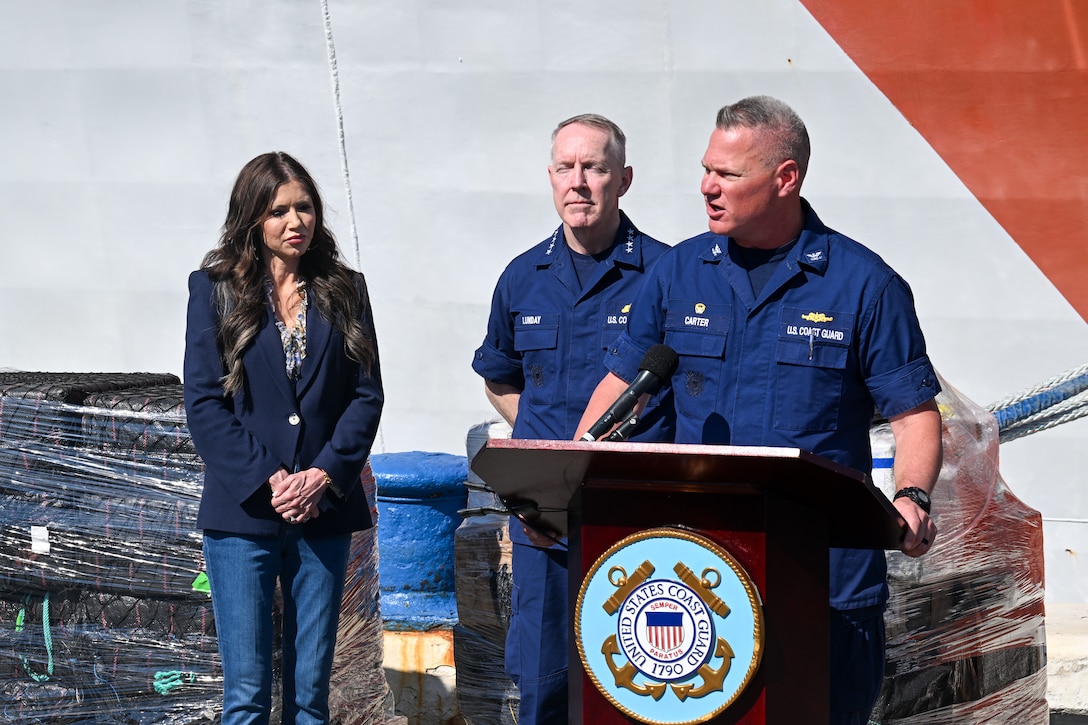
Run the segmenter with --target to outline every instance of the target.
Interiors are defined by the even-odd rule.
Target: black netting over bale
[[[91,394],[133,388],[181,384],[178,376],[162,373],[80,373],[20,372],[0,372],[0,440],[31,439],[50,441],[55,443],[80,444],[81,421],[78,409]]]
[[[187,598],[205,595],[192,587],[202,568],[200,535],[194,527],[202,483],[199,466],[167,457],[136,457],[126,454],[109,455],[84,448],[33,442],[0,445],[0,597],[61,589],[82,588],[140,597]]]
[[[180,380],[176,375],[164,373],[31,372],[27,371],[0,371],[0,396],[14,398],[50,400],[56,402],[75,404],[83,403],[89,394],[121,389],[180,384]]]
[[[22,627],[25,631],[37,626],[40,630],[48,610],[50,626],[76,632],[86,629],[121,632],[132,631],[163,634],[177,638],[189,636],[215,637],[214,619],[210,599],[206,596],[203,601],[161,600],[110,594],[99,591],[71,589],[44,594],[26,595],[16,600],[0,599],[0,630],[14,631]]]
[[[208,703],[214,700],[221,688],[221,675],[210,603],[168,602],[107,595],[100,592],[72,590],[59,594],[26,595],[18,601],[0,599],[0,691],[6,717],[19,722],[109,723],[114,722],[196,722],[212,713]]]
[[[148,454],[174,457],[193,462],[199,460],[187,427],[183,402],[183,390],[180,384],[95,393],[87,397],[82,422],[82,430],[85,443],[89,447],[128,452],[137,456]]]
[[[201,538],[193,529],[192,516],[181,507],[175,506],[173,510],[144,501],[126,501],[107,499],[93,516],[82,510],[38,507],[21,502],[0,503],[0,595],[8,596],[60,588],[83,587],[105,592],[137,596],[153,596],[166,599],[207,596],[193,588],[201,569]]]

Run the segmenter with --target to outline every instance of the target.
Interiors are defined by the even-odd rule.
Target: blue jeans
[[[329,686],[341,601],[350,546],[350,534],[307,539],[301,536],[301,527],[284,525],[277,536],[254,536],[205,531],[203,547],[207,574],[209,579],[224,678],[223,725],[263,725],[269,722],[272,702],[274,596],[278,579],[283,599],[282,666],[282,725],[316,725],[329,723]]]

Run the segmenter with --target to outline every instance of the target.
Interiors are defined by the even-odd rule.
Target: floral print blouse
[[[276,316],[272,282],[266,277],[265,286],[272,315],[276,322],[285,354],[286,368],[286,373],[290,381],[296,382],[301,374],[301,365],[306,356],[306,316],[308,305],[307,285],[305,280],[300,279],[297,284],[297,289],[301,302],[295,326],[290,328]]]

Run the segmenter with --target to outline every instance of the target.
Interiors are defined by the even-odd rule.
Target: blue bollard
[[[377,483],[379,582],[383,623],[386,630],[423,630],[452,625],[457,622],[455,586],[454,535],[462,519],[458,513],[467,503],[467,460],[463,455],[417,452],[372,455],[370,461]]]

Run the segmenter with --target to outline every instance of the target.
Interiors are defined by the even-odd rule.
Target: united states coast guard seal
[[[582,582],[575,613],[576,641],[585,670],[603,696],[628,716],[651,725],[680,725],[707,721],[727,709],[745,689],[758,667],[763,649],[762,605],[753,582],[737,561],[717,543],[690,531],[659,527],[629,536],[610,547],[595,563]]]

